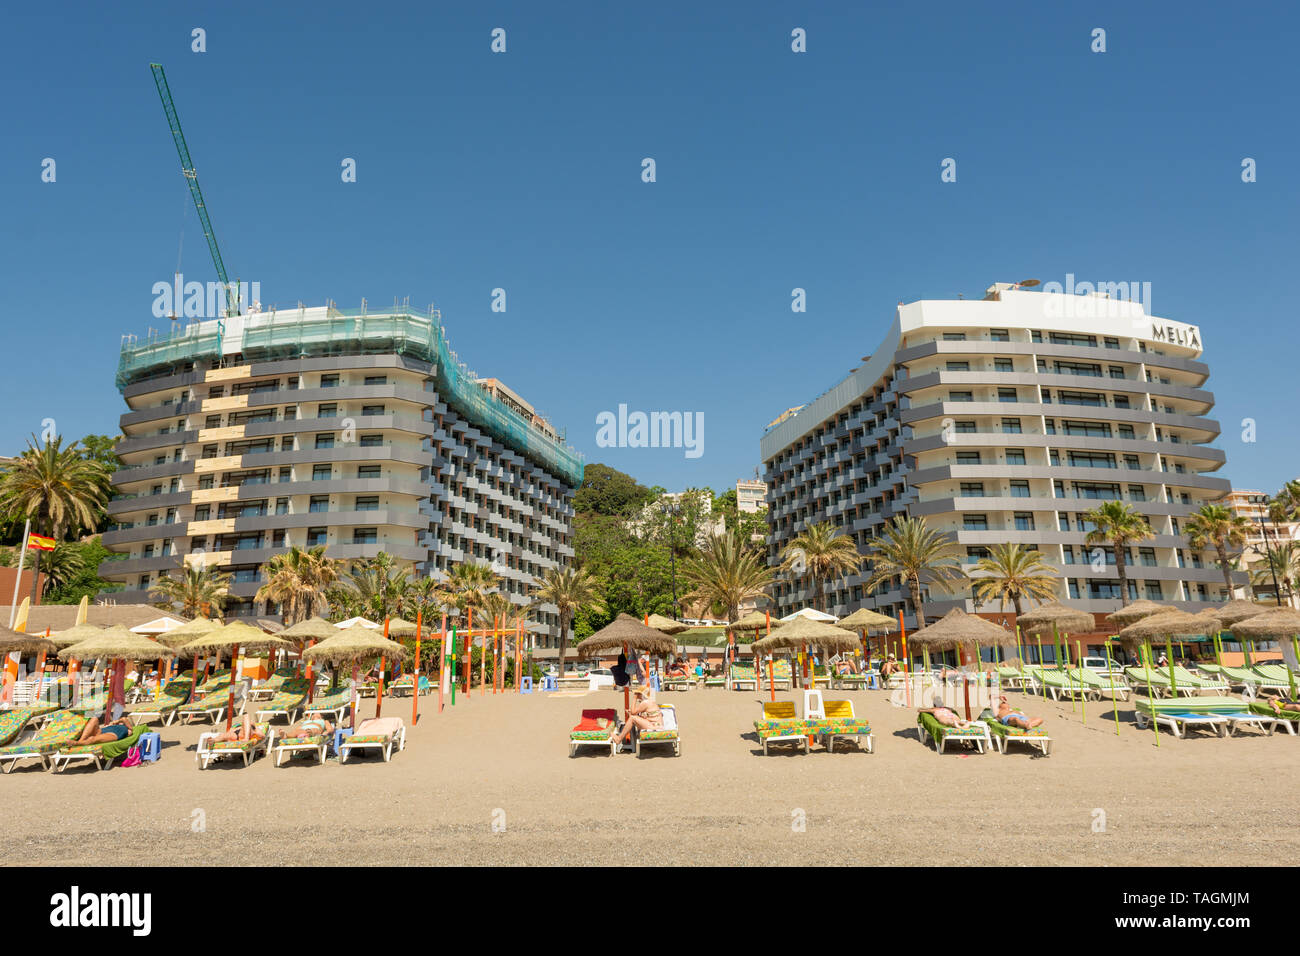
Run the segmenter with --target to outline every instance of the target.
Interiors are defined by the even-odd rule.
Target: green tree
[[[285,623],[291,625],[310,618],[325,610],[328,605],[328,593],[340,577],[340,562],[326,556],[326,545],[304,549],[292,545],[289,550],[275,555],[262,566],[264,581],[255,596],[255,600],[279,605]]]
[[[1122,606],[1127,606],[1129,599],[1126,568],[1126,557],[1128,545],[1152,538],[1153,533],[1146,518],[1131,507],[1119,501],[1108,501],[1084,514],[1084,520],[1094,526],[1087,534],[1084,541],[1089,545],[1111,544],[1114,553]]]
[[[583,482],[574,495],[573,506],[576,513],[629,517],[653,498],[651,490],[639,484],[630,476],[603,464],[589,464],[584,469]]]
[[[1251,570],[1252,585],[1256,588],[1266,588],[1271,591],[1276,586],[1282,592],[1280,596],[1289,604],[1293,605],[1298,586],[1300,586],[1300,543],[1292,542],[1285,542],[1269,547],[1265,554],[1265,561],[1252,565]]]
[[[1243,516],[1236,514],[1223,505],[1205,504],[1189,517],[1184,526],[1189,545],[1194,550],[1213,548],[1224,577],[1226,598],[1231,601],[1234,591],[1231,575],[1232,569],[1230,552],[1241,552],[1251,530],[1250,521]]]
[[[953,536],[930,528],[924,518],[895,517],[882,536],[874,541],[869,556],[872,572],[866,584],[867,591],[872,591],[896,578],[901,578],[913,607],[918,629],[925,626],[921,589],[923,584],[953,585],[966,581],[967,577],[961,566],[962,550]]]
[[[43,604],[78,604],[83,597],[87,597],[93,602],[100,593],[120,590],[123,585],[103,579],[98,573],[102,563],[127,559],[126,555],[109,551],[103,544],[99,535],[82,542],[67,542],[59,546],[79,551],[81,568],[69,580],[52,588],[43,599]]]
[[[1042,601],[1056,598],[1057,572],[1045,562],[1040,552],[1015,543],[1005,543],[990,546],[989,557],[980,559],[976,564],[974,570],[985,575],[974,580],[974,593],[978,603],[989,603],[997,599],[1001,610],[1009,600],[1018,618],[1023,613],[1022,600],[1027,597]]]
[[[812,587],[814,608],[825,611],[825,585],[831,579],[854,573],[862,566],[863,558],[852,538],[842,533],[829,522],[821,522],[810,526],[788,543],[783,552],[781,568],[795,575],[806,575]]]
[[[738,532],[710,535],[699,556],[686,562],[683,568],[683,578],[694,589],[690,597],[723,608],[729,624],[739,619],[739,607],[746,600],[764,595],[772,582],[774,573]]]
[[[200,616],[221,617],[224,605],[229,596],[229,588],[232,578],[231,574],[219,572],[215,567],[188,564],[177,575],[166,574],[150,589],[162,598],[156,605],[162,609],[176,611],[189,619]]]
[[[580,564],[575,563],[566,568],[547,568],[542,575],[541,584],[536,593],[537,601],[554,605],[560,619],[559,638],[559,674],[564,674],[566,652],[569,644],[569,629],[575,614],[580,607],[597,604],[596,583]]]

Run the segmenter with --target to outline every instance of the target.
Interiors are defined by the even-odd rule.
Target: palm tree
[[[445,605],[439,582],[434,577],[419,577],[407,581],[404,588],[403,601],[409,614],[419,614],[427,628],[432,632],[436,618],[442,611]]]
[[[1120,501],[1108,501],[1084,514],[1083,519],[1094,526],[1087,534],[1084,542],[1089,545],[1099,545],[1109,543],[1113,549],[1119,583],[1121,604],[1127,606],[1129,599],[1126,568],[1126,554],[1129,544],[1149,539],[1154,535],[1146,518],[1131,507]]]
[[[61,435],[39,447],[34,434],[26,449],[0,480],[0,512],[6,520],[15,522],[31,519],[33,532],[61,540],[71,530],[94,527],[97,514],[106,506],[110,487],[110,476],[107,466],[97,461],[81,458],[76,440],[64,449]],[[32,591],[34,597],[39,573],[40,551],[35,551]]]
[[[596,593],[597,583],[594,577],[582,567],[580,562],[575,562],[567,568],[549,568],[544,571],[536,596],[540,602],[553,604],[557,609],[560,620],[559,657],[559,675],[564,675],[565,658],[569,640],[569,630],[576,611],[585,606],[597,607],[599,603]]]
[[[814,592],[814,607],[825,611],[825,585],[830,579],[856,572],[861,566],[863,558],[852,538],[836,529],[830,522],[822,522],[810,526],[788,543],[783,552],[781,569],[796,574],[807,573]]]
[[[1229,551],[1242,551],[1251,530],[1250,520],[1245,517],[1235,514],[1226,506],[1215,504],[1205,504],[1188,518],[1184,528],[1190,548],[1200,551],[1213,546],[1224,577],[1227,599],[1232,600],[1234,589],[1230,574],[1232,570],[1229,558]]]
[[[79,548],[67,542],[58,542],[54,549],[46,554],[42,573],[45,577],[44,591],[56,589],[75,579],[85,568],[85,562]]]
[[[351,609],[355,609],[377,621],[394,616],[400,616],[405,609],[406,586],[409,572],[389,553],[381,551],[374,558],[355,561],[348,573],[344,576],[343,587],[333,592]]]
[[[1275,579],[1276,585],[1289,605],[1294,606],[1297,587],[1300,583],[1300,542],[1284,542],[1271,547],[1266,553],[1266,561],[1251,568],[1252,584],[1255,588],[1265,587],[1273,591]]]
[[[188,563],[180,572],[179,577],[164,575],[152,589],[163,597],[157,606],[164,609],[177,610],[184,616],[192,618],[200,616],[221,616],[224,603],[229,596],[229,588],[232,578],[231,574],[219,572],[215,567]]]
[[[698,557],[688,559],[683,566],[683,579],[695,589],[686,598],[723,608],[729,624],[739,619],[739,607],[745,601],[765,594],[773,579],[774,573],[736,528],[729,532],[709,535]]]
[[[1285,483],[1280,491],[1268,502],[1269,521],[1274,524],[1284,524],[1300,519],[1300,480],[1290,480]]]
[[[1010,600],[1017,618],[1022,614],[1022,598],[1028,598],[1043,601],[1056,597],[1057,571],[1044,561],[1040,552],[1015,543],[992,545],[989,557],[981,558],[973,569],[986,575],[975,580],[974,590],[977,603],[989,603],[997,598],[1001,610]]]
[[[263,567],[265,582],[255,595],[255,600],[278,604],[286,624],[291,625],[312,617],[318,607],[327,604],[327,591],[339,576],[338,562],[325,556],[325,546],[307,549],[291,546],[289,550],[273,556]]]
[[[500,584],[500,578],[489,565],[471,561],[466,561],[453,567],[448,574],[448,579],[440,585],[439,594],[443,602],[453,608],[461,617],[467,617],[467,612],[474,608],[480,607],[488,594],[496,590]]]
[[[968,580],[961,566],[962,550],[953,536],[928,527],[924,518],[896,517],[887,528],[884,535],[874,541],[869,556],[873,572],[866,584],[868,592],[901,576],[913,607],[918,629],[925,626],[921,587],[923,583],[954,584]]]

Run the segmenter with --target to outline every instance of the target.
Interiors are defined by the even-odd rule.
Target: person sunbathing
[[[852,666],[849,661],[845,660],[836,661],[836,672],[838,676],[843,676],[852,675],[854,672]]]
[[[887,678],[901,671],[901,667],[892,653],[881,667],[881,677]]]
[[[233,726],[230,730],[223,732],[212,738],[216,741],[226,741],[240,743],[254,742],[262,739],[264,735],[258,731],[252,722],[250,715],[246,714],[242,718],[241,724]]]
[[[330,733],[334,730],[333,726],[326,718],[313,716],[305,718],[287,728],[284,735],[286,738],[309,737],[318,736]]]
[[[998,720],[1004,725],[1026,730],[1036,728],[1044,722],[1042,717],[1031,718],[1022,712],[1013,709],[1009,704],[1006,697],[1002,695],[996,715]]]
[[[970,726],[970,722],[959,717],[955,712],[948,708],[941,706],[930,708],[918,708],[919,712],[932,714],[939,723],[945,726],[960,728],[965,728]]]
[[[1273,695],[1265,694],[1263,696],[1275,713],[1280,714],[1283,710],[1290,711],[1300,711],[1300,701],[1290,700],[1280,695]]]
[[[633,729],[648,730],[663,728],[663,718],[652,688],[646,687],[636,691],[636,700],[630,708],[623,732],[617,740],[621,744],[629,740]]]
[[[100,718],[91,718],[83,729],[81,734],[75,743],[79,745],[88,744],[100,744],[119,741],[125,738],[131,733],[132,725],[129,718],[124,716],[110,722],[102,723]]]

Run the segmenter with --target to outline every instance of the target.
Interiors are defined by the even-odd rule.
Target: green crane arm
[[[197,176],[181,127],[178,114],[161,64],[151,63],[150,67],[156,84],[182,165],[182,170],[189,187],[218,277],[226,296],[226,316],[238,315],[239,310],[236,294],[230,283],[206,207]]]

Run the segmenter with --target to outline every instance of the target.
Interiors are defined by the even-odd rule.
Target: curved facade
[[[332,308],[227,318],[219,336],[210,321],[163,340],[124,343],[118,381],[129,410],[121,416],[118,452],[125,465],[115,473],[106,546],[127,556],[101,565],[101,575],[124,586],[116,601],[146,601],[159,577],[185,562],[204,561],[234,575],[232,615],[254,614],[252,598],[261,584],[261,564],[291,546],[327,545],[329,556],[343,560],[373,557],[382,550],[413,564],[418,574],[436,574],[465,559],[493,563],[511,600],[521,604],[536,576],[571,559],[572,492],[581,478],[581,460],[566,445],[481,391],[447,349],[435,315],[392,314],[348,316]],[[559,631],[554,607],[540,606],[543,647]]]
[[[1113,552],[1102,548],[1103,567],[1085,542],[1084,512],[1108,500],[1122,500],[1147,516],[1156,536],[1127,553],[1130,595],[1198,609],[1223,598],[1224,584],[1213,555],[1190,551],[1180,524],[1201,505],[1225,497],[1230,482],[1215,476],[1226,456],[1210,444],[1218,435],[1198,328],[1147,315],[1139,304],[1106,298],[1023,291],[995,285],[984,300],[922,301],[900,306],[882,346],[829,391],[768,430],[760,443],[769,487],[769,563],[776,564],[789,541],[810,524],[828,521],[852,535],[862,553],[895,515],[924,516],[932,527],[954,534],[972,565],[992,544],[1010,541],[1036,547],[1062,575],[1061,598],[1090,611],[1108,611],[1120,606]],[[898,589],[864,593],[865,572],[830,584],[828,610],[839,615],[864,605],[893,615],[905,609],[905,595]],[[775,599],[782,615],[813,602],[805,584],[782,581]],[[931,593],[926,615],[945,613],[952,605],[975,611],[969,589],[960,594]]]

